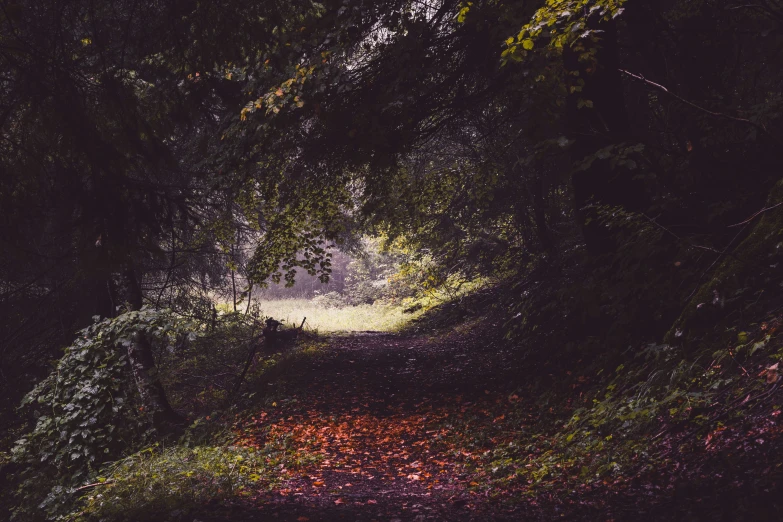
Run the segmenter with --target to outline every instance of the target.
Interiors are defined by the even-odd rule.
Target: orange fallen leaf
[[[313,486],[317,487],[321,487],[324,486],[324,482],[322,481],[314,481],[313,484]]]
[[[343,503],[345,502],[341,499],[339,498],[333,502],[337,505],[345,504]]]
[[[309,518],[304,516],[301,516],[297,518],[297,521],[300,522],[308,522],[309,520]]]
[[[779,363],[777,363],[768,367],[761,373],[766,375],[766,383],[771,384],[776,383],[780,378],[778,371],[779,367]]]

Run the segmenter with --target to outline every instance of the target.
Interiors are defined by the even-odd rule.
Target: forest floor
[[[779,493],[776,489],[744,491],[739,480],[712,482],[702,469],[699,485],[676,486],[666,471],[627,481],[597,480],[594,485],[570,484],[534,490],[515,482],[501,488],[486,467],[488,453],[497,447],[523,439],[545,413],[536,397],[525,397],[519,382],[524,370],[512,351],[468,329],[440,339],[372,333],[332,336],[315,357],[280,378],[286,382],[267,382],[278,399],[235,423],[236,444],[260,448],[271,437],[284,437],[293,450],[316,457],[280,470],[284,481],[270,492],[260,491],[208,507],[197,517],[197,521],[250,520],[318,521],[323,520],[375,521],[440,520],[549,520],[553,519],[610,520],[705,519],[678,506],[711,503],[703,515],[713,517],[724,508],[712,498],[697,498],[707,490],[706,497],[721,494],[713,487],[728,487],[736,496],[752,495],[762,504]]]
[[[262,446],[268,436],[289,435],[291,445],[319,457],[315,462],[290,473],[280,489],[235,503],[231,519],[322,520],[512,520],[517,508],[505,507],[474,490],[475,482],[471,485],[471,463],[475,455],[465,448],[455,447],[449,436],[449,420],[481,411],[491,424],[490,407],[503,402],[507,395],[498,386],[498,354],[482,363],[465,343],[439,343],[423,338],[369,332],[331,337],[321,356],[313,359],[309,367],[301,368],[287,397],[268,410],[260,411],[237,427],[240,444]],[[226,519],[225,504],[212,513],[216,520]],[[201,520],[214,520],[205,514]]]

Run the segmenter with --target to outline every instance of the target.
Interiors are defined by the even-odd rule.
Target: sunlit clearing
[[[270,316],[283,321],[289,326],[299,326],[306,317],[305,328],[313,329],[322,332],[381,331],[393,331],[399,329],[407,322],[414,318],[417,314],[403,313],[403,307],[379,304],[363,304],[352,306],[329,307],[306,299],[284,299],[280,300],[260,300],[258,305],[263,315]]]

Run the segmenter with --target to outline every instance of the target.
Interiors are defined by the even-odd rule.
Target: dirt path
[[[661,520],[780,520],[767,517],[744,517],[749,513],[779,513],[778,484],[779,452],[770,428],[763,437],[739,434],[732,446],[716,453],[697,438],[692,453],[679,451],[683,441],[663,438],[648,450],[667,456],[668,465],[635,474],[584,481],[557,471],[534,489],[525,474],[503,477],[502,465],[493,467],[506,447],[524,447],[528,458],[515,452],[513,468],[536,466],[536,451],[543,452],[540,427],[557,424],[550,402],[540,400],[542,389],[524,388],[533,371],[523,357],[513,357],[503,343],[487,339],[487,329],[453,333],[443,340],[366,333],[333,337],[314,355],[288,359],[295,362],[261,385],[272,401],[236,426],[238,443],[256,447],[284,439],[294,460],[275,473],[284,480],[269,493],[266,488],[209,508],[196,519],[200,522],[255,521],[358,521],[397,522],[408,521]],[[547,389],[558,385],[554,376],[537,375]],[[567,382],[571,396],[579,397],[581,380]]]
[[[468,412],[482,411],[482,405],[499,402],[505,392],[496,385],[503,359],[496,351],[491,359],[458,342],[434,343],[422,338],[372,334],[333,337],[321,356],[314,359],[292,382],[289,399],[253,417],[244,429],[243,443],[262,444],[267,436],[290,436],[289,445],[319,456],[320,460],[289,473],[283,487],[274,492],[240,504],[233,520],[349,520],[354,521],[453,520],[519,520],[513,508],[504,508],[500,502],[474,490],[470,480],[471,462],[479,457],[468,449],[456,447],[449,440],[449,421]]]

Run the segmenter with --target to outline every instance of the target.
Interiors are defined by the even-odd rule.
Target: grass
[[[288,438],[274,436],[264,447],[206,446],[191,448],[179,446],[163,449],[157,445],[129,456],[104,468],[105,477],[99,477],[97,482],[88,486],[80,500],[79,509],[65,518],[69,522],[85,522],[93,520],[133,521],[138,520],[191,520],[204,504],[234,497],[252,495],[255,491],[273,489],[285,478],[284,470],[295,470],[318,461],[320,457],[290,446]]]
[[[396,331],[417,315],[403,313],[403,307],[399,306],[376,304],[371,305],[367,304],[352,306],[330,307],[304,299],[284,299],[282,300],[260,300],[258,305],[263,315],[271,316],[279,320],[284,320],[287,325],[300,325],[304,317],[308,318],[304,327],[322,332],[381,331]]]

